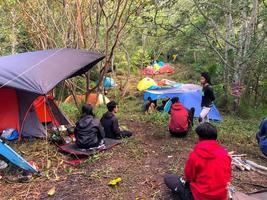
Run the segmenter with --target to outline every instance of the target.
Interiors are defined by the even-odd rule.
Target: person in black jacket
[[[103,128],[99,120],[95,118],[94,119],[93,108],[90,104],[84,104],[82,108],[82,114],[80,118],[76,124],[76,126],[74,130],[74,134],[76,139],[76,144],[79,148],[86,149],[101,146],[99,145],[104,144],[103,139],[105,137],[105,133]]]
[[[214,102],[215,98],[212,86],[211,85],[211,80],[209,74],[206,72],[202,72],[201,75],[200,81],[203,88],[202,91],[202,98],[201,105],[202,109],[200,114],[199,121],[201,123],[205,122],[209,122],[208,115],[209,112],[213,105],[213,100]]]
[[[118,120],[115,114],[118,112],[118,107],[115,101],[110,101],[107,105],[107,107],[108,111],[103,115],[101,119],[101,123],[104,128],[105,132],[107,138],[119,139],[121,138],[128,137],[132,136],[132,133],[129,131],[124,131],[120,130],[118,122]]]

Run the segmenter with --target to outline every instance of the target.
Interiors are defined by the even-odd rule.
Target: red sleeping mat
[[[60,151],[64,153],[73,155],[78,156],[89,156],[94,154],[98,152],[104,151],[110,149],[115,146],[119,145],[121,142],[121,140],[112,139],[108,138],[106,138],[104,139],[105,143],[105,147],[103,148],[91,150],[89,149],[82,149],[78,148],[76,144],[75,143],[71,143],[59,146],[58,145],[59,151]]]

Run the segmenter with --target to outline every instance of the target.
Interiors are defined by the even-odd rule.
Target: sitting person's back
[[[108,111],[102,116],[101,121],[102,126],[104,127],[105,135],[108,138],[119,139],[123,137],[129,137],[133,134],[129,131],[122,131],[120,130],[118,120],[115,114],[118,112],[118,108],[116,102],[112,101],[108,103],[107,106]]]
[[[82,115],[81,117],[76,124],[74,131],[75,136],[76,140],[76,145],[80,148],[88,149],[90,148],[99,146],[105,136],[105,134],[102,126],[101,125],[99,120],[94,118],[94,116],[92,110],[92,106],[88,104],[87,104],[82,107]]]
[[[185,136],[187,133],[189,126],[189,115],[187,109],[179,102],[179,98],[177,97],[175,97],[171,99],[172,103],[170,113],[169,130],[172,135],[183,136]]]
[[[230,181],[231,173],[231,159],[229,156],[227,151],[222,147],[219,144],[216,140],[217,138],[217,131],[215,127],[208,123],[202,124],[204,125],[200,125],[195,129],[200,138],[199,142],[195,145],[194,150],[190,153],[189,158],[186,164],[185,169],[185,175],[186,181],[190,182],[190,186],[194,199],[199,199],[208,200],[212,199],[221,200],[227,199],[227,186]],[[209,130],[214,133],[209,134]]]
[[[219,144],[216,140],[217,138],[217,131],[215,127],[209,123],[205,122],[196,128],[196,132],[199,137],[199,142],[195,146],[193,150],[190,154],[185,166],[185,183],[179,180],[178,176],[169,174],[165,176],[165,184],[182,198],[180,199],[214,200],[227,200],[227,188],[231,178],[231,159],[227,151],[222,147]]]

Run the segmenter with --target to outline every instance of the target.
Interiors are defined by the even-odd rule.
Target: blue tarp
[[[23,158],[10,147],[0,139],[0,154],[14,164],[19,167],[25,170],[29,171],[33,173],[38,173],[38,171],[34,168]]]
[[[144,100],[147,100],[148,97],[151,97],[152,100],[155,100],[164,98],[168,98],[179,97],[180,101],[185,107],[189,109],[192,107],[196,108],[195,109],[195,113],[194,117],[199,117],[201,110],[201,105],[202,91],[200,90],[188,91],[184,91],[178,88],[168,88],[168,89],[148,90],[147,89],[144,93]],[[214,105],[208,115],[209,119],[211,119],[217,121],[222,121],[222,118],[218,110]]]

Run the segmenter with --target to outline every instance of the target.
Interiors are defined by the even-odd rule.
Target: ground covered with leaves
[[[41,177],[34,177],[24,183],[13,181],[8,177],[18,172],[11,167],[1,172],[0,193],[0,199],[93,199],[97,200],[104,199],[133,199],[137,200],[146,199],[175,199],[164,184],[163,177],[165,173],[172,173],[183,174],[184,165],[191,149],[197,141],[197,137],[193,130],[186,138],[181,139],[170,137],[167,127],[168,118],[168,114],[156,113],[146,115],[141,111],[142,103],[142,97],[138,93],[134,92],[119,103],[120,112],[118,116],[122,126],[134,132],[134,137],[127,139],[123,139],[121,144],[108,151],[99,153],[89,158],[76,168],[63,162],[71,158],[58,152],[56,147],[44,140],[25,141],[17,144],[10,144],[19,153],[28,160],[34,160],[42,171]],[[260,118],[242,119],[234,115],[227,114],[223,115],[224,120],[220,123],[213,123],[219,128],[219,142],[230,151],[235,151],[238,153],[246,154],[248,158],[260,164],[267,166],[267,160],[262,157],[255,140],[255,133],[257,130]],[[252,192],[262,188],[267,185],[267,177],[253,172],[243,172],[233,169],[232,185],[238,190],[245,192]],[[116,186],[108,186],[109,181],[119,177],[123,180]],[[96,110],[98,118],[106,109],[100,107]]]

